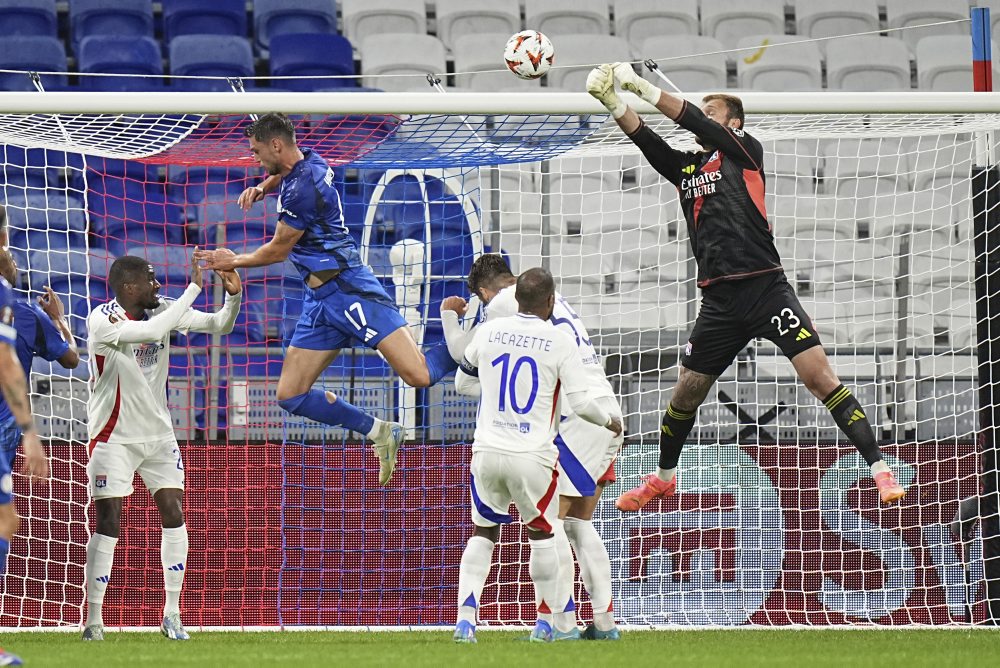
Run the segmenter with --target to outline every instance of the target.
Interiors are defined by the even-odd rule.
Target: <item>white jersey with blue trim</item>
[[[535,316],[524,314],[494,319],[477,327],[467,349],[460,369],[468,375],[478,377],[481,393],[473,451],[487,450],[533,458],[554,466],[558,456],[558,450],[553,442],[559,423],[560,387],[585,388],[588,381],[578,354],[576,342],[570,335]]]
[[[613,398],[617,404],[617,398],[610,383],[607,378],[602,358],[597,352],[582,321],[565,299],[556,291],[556,300],[550,322],[558,328],[571,336],[575,342],[588,379],[586,386],[591,398],[606,397]],[[508,317],[518,312],[518,305],[515,298],[515,285],[511,285],[499,291],[480,312],[480,321],[489,322],[497,318]]]

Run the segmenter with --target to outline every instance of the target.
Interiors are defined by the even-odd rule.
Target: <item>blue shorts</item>
[[[0,505],[10,504],[13,500],[12,475],[12,468],[22,435],[21,429],[17,427],[15,418],[11,416],[0,424]]]
[[[290,342],[291,346],[312,350],[336,350],[360,344],[373,349],[387,336],[406,324],[396,305],[367,267],[358,267],[345,270],[322,286],[314,290],[306,288],[303,309]]]

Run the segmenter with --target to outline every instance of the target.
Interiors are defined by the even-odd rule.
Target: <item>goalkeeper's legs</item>
[[[905,495],[905,491],[897,482],[890,468],[884,461],[869,421],[860,404],[848,388],[843,385],[831,367],[822,346],[816,345],[792,357],[791,361],[797,373],[810,392],[824,403],[838,425],[855,446],[870,467],[882,501],[887,504],[898,501]]]

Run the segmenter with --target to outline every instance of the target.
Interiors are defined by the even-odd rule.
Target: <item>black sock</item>
[[[882,455],[879,449],[871,426],[860,404],[850,391],[841,384],[823,402],[841,429],[847,436],[870,466],[876,462],[882,460]]]
[[[676,468],[685,441],[695,422],[696,412],[685,413],[676,409],[669,403],[663,416],[661,429],[659,437],[659,469],[671,469]]]

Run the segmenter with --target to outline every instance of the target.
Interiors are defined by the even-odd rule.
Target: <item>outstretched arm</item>
[[[214,313],[206,313],[189,308],[178,323],[175,329],[182,331],[190,331],[214,334],[231,334],[240,309],[242,290],[241,281],[236,271],[215,271],[222,281],[227,294],[223,307]]]
[[[251,253],[235,254],[230,250],[223,248],[212,250],[195,250],[195,259],[204,263],[204,268],[224,271],[228,271],[238,268],[248,268],[266,266],[284,261],[303,234],[305,230],[299,230],[279,221],[272,239]]]

